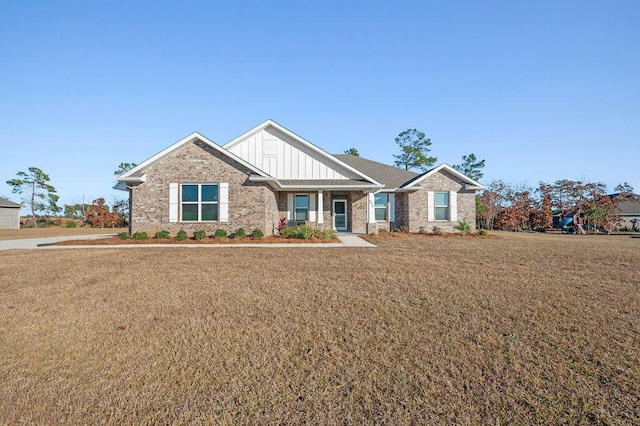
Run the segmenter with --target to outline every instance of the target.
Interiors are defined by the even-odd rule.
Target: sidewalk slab
[[[116,236],[113,234],[95,234],[93,235],[78,235],[63,237],[54,237],[11,240],[6,240],[0,241],[0,250],[25,249],[91,249],[126,248],[165,247],[187,247],[196,248],[200,247],[217,248],[246,247],[259,248],[332,248],[351,247],[370,248],[376,246],[364,240],[356,235],[337,235],[340,242],[332,243],[287,243],[265,244],[254,243],[240,244],[133,244],[111,245],[54,245],[54,243],[71,239],[78,240],[91,240],[95,239]]]

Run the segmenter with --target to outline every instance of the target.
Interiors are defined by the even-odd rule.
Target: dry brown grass
[[[26,228],[11,230],[13,229],[0,229],[0,240],[9,240],[20,239],[53,237],[81,235],[106,234],[116,234],[120,232],[127,231],[127,228],[97,228],[83,227],[75,228],[53,227],[48,227],[46,228]]]
[[[192,423],[437,424],[637,424],[640,420],[640,269],[638,263],[640,240],[627,238],[502,234],[497,238],[378,238],[378,249],[164,248],[0,252],[0,423],[63,423],[86,424]]]

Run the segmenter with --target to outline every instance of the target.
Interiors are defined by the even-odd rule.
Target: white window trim
[[[297,210],[296,204],[296,200],[298,196],[303,196],[307,197],[306,218],[303,222],[309,222],[310,198],[308,193],[297,193],[294,195],[293,206],[293,210],[292,214],[293,218],[293,221],[298,222],[302,222],[297,220],[296,216]]]
[[[385,211],[385,219],[375,219],[376,222],[384,223],[389,221],[389,194],[387,193],[379,193],[380,196],[381,195],[385,195],[386,197],[386,202],[384,206],[378,205],[375,204],[375,195],[374,198],[374,219],[376,216],[375,214],[377,210],[381,210],[384,209]]]
[[[449,191],[449,220],[454,222],[458,221],[458,217],[457,212],[458,212],[457,193],[456,191]]]
[[[450,192],[448,191],[434,191],[434,221],[442,222],[446,222],[450,221],[451,215],[451,207]],[[441,193],[447,194],[448,205],[438,205],[436,201],[437,197],[437,194],[443,194]],[[442,207],[446,207],[447,210],[446,219],[437,219],[437,209],[440,208],[444,208]]]
[[[349,225],[348,206],[348,202],[346,198],[336,198],[331,200],[332,216],[332,226],[333,230],[338,231],[344,231],[348,230]],[[337,228],[335,224],[336,213],[335,212],[335,206],[336,202],[344,202],[344,206],[345,226],[339,230]]]
[[[184,223],[213,223],[220,222],[220,183],[210,183],[180,183],[179,204],[179,222]],[[202,185],[215,185],[218,189],[218,201],[201,201],[202,197]],[[183,186],[192,186],[194,185],[198,186],[198,201],[196,202],[187,201],[187,202],[182,201]],[[217,210],[217,220],[201,220],[201,209],[202,205],[216,205]],[[183,204],[192,205],[196,205],[198,206],[197,210],[198,218],[197,220],[183,220]]]
[[[394,223],[395,221],[396,223],[395,212],[395,194],[393,193],[389,193],[388,199],[389,203],[389,221]]]
[[[179,209],[180,211],[179,202],[179,183],[169,183],[169,222],[174,223],[179,222]]]
[[[434,196],[434,191],[427,191],[427,220],[430,222],[435,221],[435,217]]]

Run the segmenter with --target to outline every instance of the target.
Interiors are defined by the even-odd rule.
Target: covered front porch
[[[373,191],[330,189],[321,189],[313,191],[304,190],[287,192],[282,191],[277,193],[280,217],[286,217],[288,227],[306,223],[322,228],[330,228],[338,232],[363,233],[377,231],[379,221],[376,221]]]

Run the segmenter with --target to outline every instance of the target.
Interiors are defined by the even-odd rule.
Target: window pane
[[[296,208],[295,215],[295,220],[298,221],[306,221],[307,219],[307,209],[300,209]]]
[[[449,193],[447,192],[436,192],[435,195],[435,205],[438,206],[448,206],[449,204],[449,200],[448,202],[449,197]]]
[[[335,202],[334,205],[334,213],[337,214],[345,214],[346,212],[346,202]]]
[[[436,207],[435,210],[435,219],[438,220],[448,220],[448,208],[446,207]]]
[[[386,207],[384,208],[375,208],[375,219],[378,221],[385,221],[387,218],[387,211]]]
[[[209,201],[210,202],[217,202],[218,200],[218,185],[202,185],[202,199],[201,201],[205,202]]]
[[[197,202],[198,200],[198,185],[182,185],[182,201],[185,202]]]
[[[377,194],[375,194],[375,206],[378,207],[385,207],[386,209],[387,203],[387,194],[379,193]]]
[[[296,195],[295,198],[295,208],[298,209],[307,209],[308,207],[308,196],[306,195]]]
[[[182,207],[182,220],[185,221],[197,221],[198,219],[198,205],[196,204],[183,204]]]
[[[214,221],[218,220],[218,208],[217,210],[218,205],[216,204],[202,204],[201,209],[201,220],[204,221]]]

